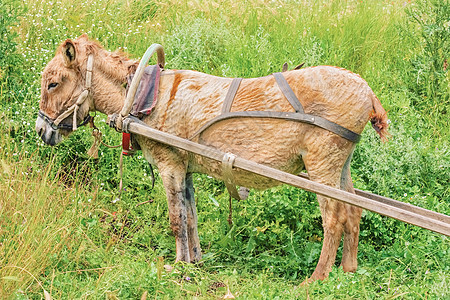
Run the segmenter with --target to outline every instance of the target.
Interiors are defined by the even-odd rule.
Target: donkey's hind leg
[[[189,244],[190,260],[192,262],[197,262],[201,260],[201,251],[198,233],[198,221],[196,207],[193,184],[192,173],[188,173],[186,176],[185,195],[186,200],[187,220],[188,244]]]
[[[309,148],[307,153],[303,158],[307,170],[311,180],[323,184],[336,188],[340,187],[341,174],[344,164],[352,149],[350,142],[340,140],[336,143],[334,139],[323,140],[323,143],[315,143]],[[322,248],[318,264],[309,281],[316,280],[322,280],[328,277],[334,263],[339,245],[341,240],[347,218],[347,212],[344,203],[319,195],[317,195],[322,217],[324,236]]]
[[[347,220],[344,226],[344,237],[343,254],[341,264],[345,272],[355,272],[357,268],[357,256],[359,237],[359,226],[362,213],[362,209],[358,207],[347,204],[345,204],[345,208],[347,212]],[[341,189],[351,193],[355,193],[351,177],[350,170],[350,164],[351,156],[349,156],[345,165],[342,172],[341,181]]]

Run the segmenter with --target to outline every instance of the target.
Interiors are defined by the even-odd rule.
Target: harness
[[[50,125],[53,130],[63,129],[64,130],[69,130],[73,131],[77,129],[77,127],[87,124],[92,117],[88,114],[81,123],[77,125],[77,120],[76,118],[78,110],[81,106],[86,100],[86,99],[91,98],[92,74],[93,66],[94,62],[94,58],[92,54],[88,55],[86,74],[85,87],[82,93],[78,97],[76,102],[65,111],[59,115],[55,120],[49,117],[43,112],[39,109],[38,116],[40,117],[47,123]],[[62,124],[60,123],[70,115],[73,114],[73,119],[72,124]]]
[[[360,135],[340,125],[321,117],[305,113],[302,105],[295,94],[292,90],[282,73],[273,73],[273,75],[281,91],[290,104],[294,108],[295,112],[261,111],[246,111],[230,112],[235,97],[243,78],[234,78],[225,97],[220,115],[212,119],[202,126],[190,139],[200,136],[204,131],[214,124],[224,120],[236,118],[262,118],[279,119],[304,123],[314,125],[334,133],[352,142],[357,143],[360,139]],[[236,157],[234,154],[228,153],[223,157],[222,164],[222,176],[225,184],[230,196],[238,200],[242,198],[237,189],[232,172],[233,164]]]
[[[152,65],[145,68],[133,99],[133,103],[131,108],[130,115],[134,116],[141,119],[145,116],[150,114],[157,102],[158,90],[161,71],[161,67],[158,65]],[[133,155],[135,151],[140,149],[139,145],[135,142],[133,137],[130,133],[122,132],[122,155]],[[131,74],[127,76],[127,86],[126,93],[128,94],[135,74]]]
[[[208,121],[196,132],[188,139],[191,140],[199,136],[206,130],[214,124],[224,120],[238,118],[261,118],[278,119],[299,122],[314,125],[334,133],[352,142],[357,143],[360,139],[360,135],[340,125],[321,117],[305,113],[302,105],[293,91],[282,73],[274,73],[273,75],[282,93],[296,112],[262,111],[245,111],[231,112],[232,105],[243,78],[235,78],[233,79],[225,97],[220,115]],[[132,106],[134,106],[130,114],[141,119],[144,115],[148,115],[155,105],[157,97],[156,94],[159,83],[159,72],[154,76],[148,76],[150,72],[146,69],[143,77],[139,84]],[[227,152],[222,161],[222,176],[231,197],[237,199],[241,198],[237,190],[232,173],[233,164],[236,156]],[[124,132],[122,141],[123,149],[123,154],[127,155],[134,152],[137,146],[132,146],[132,135]],[[137,108],[145,107],[148,109],[139,111]],[[158,66],[150,66],[156,68],[160,71]]]
[[[190,139],[191,140],[200,135],[211,126],[216,123],[224,120],[236,118],[263,118],[280,119],[290,121],[294,121],[314,125],[334,133],[352,142],[357,143],[360,139],[360,135],[340,125],[321,117],[305,113],[302,105],[289,85],[282,73],[274,73],[273,76],[274,76],[279,87],[285,97],[294,109],[295,112],[261,111],[246,111],[232,112],[230,111],[235,97],[240,85],[242,78],[234,78],[226,95],[222,108],[222,114],[205,123]]]

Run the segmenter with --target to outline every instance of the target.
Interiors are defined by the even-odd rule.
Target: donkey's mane
[[[127,75],[135,72],[139,62],[134,60],[130,59],[128,54],[120,50],[117,50],[112,52],[104,49],[98,41],[89,39],[86,35],[81,35],[75,42],[78,49],[84,52],[84,59],[87,59],[87,56],[92,54],[95,58],[95,66],[101,70],[104,75],[121,83],[126,82],[126,77]],[[58,50],[61,51],[62,44]]]

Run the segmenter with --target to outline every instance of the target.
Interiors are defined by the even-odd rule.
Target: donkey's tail
[[[385,110],[382,106],[380,100],[373,93],[372,102],[373,110],[370,117],[372,126],[379,135],[382,141],[386,141],[389,135],[388,130],[389,125],[389,121],[387,116],[387,112]]]

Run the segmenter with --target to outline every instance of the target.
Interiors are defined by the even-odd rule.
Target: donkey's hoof
[[[315,281],[314,279],[310,278],[307,277],[299,286],[300,287],[308,286],[309,284]]]
[[[248,188],[244,187],[241,186],[239,189],[238,193],[241,200],[246,200],[248,198],[250,190]]]
[[[164,265],[164,268],[167,273],[171,273],[174,269],[174,267],[170,265]]]

